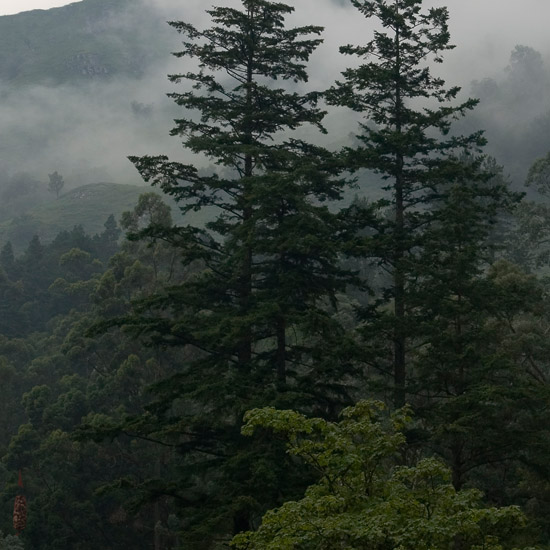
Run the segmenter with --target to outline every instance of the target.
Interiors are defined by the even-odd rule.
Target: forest
[[[497,124],[476,128],[493,102],[514,106],[519,82],[541,71],[541,54],[526,46],[515,47],[505,83],[489,78],[473,83],[473,98],[438,74],[454,46],[449,31],[449,10],[422,0],[348,0],[365,25],[364,42],[339,47],[348,67],[321,90],[312,86],[307,62],[324,41],[322,26],[290,24],[297,7],[270,0],[241,0],[207,9],[204,28],[182,20],[168,23],[180,39],[179,72],[169,75],[177,116],[169,133],[186,155],[136,154],[128,158],[147,186],[127,211],[106,215],[95,234],[78,224],[47,239],[23,231],[0,245],[0,550],[148,550],[465,550],[550,549],[550,148],[542,139],[520,182],[529,153],[519,125],[516,139],[506,142]],[[2,179],[0,214],[16,213],[24,226],[27,198],[38,184],[21,175]],[[48,173],[52,205],[67,199],[62,172]],[[326,122],[328,112],[353,122],[348,135],[338,135]],[[134,111],[152,118],[156,112],[136,102]],[[543,95],[547,88],[542,77],[532,85]],[[487,150],[511,160],[503,167]]]

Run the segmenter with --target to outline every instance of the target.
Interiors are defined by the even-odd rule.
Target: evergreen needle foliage
[[[292,136],[292,131],[306,124],[324,132],[318,92],[300,92],[307,79],[306,62],[320,42],[321,27],[286,28],[284,19],[294,8],[281,3],[262,0],[243,0],[240,8],[218,7],[208,11],[214,26],[203,31],[184,21],[171,23],[184,37],[184,51],[175,55],[196,60],[198,71],[170,76],[171,82],[184,83],[187,91],[169,94],[190,116],[177,120],[172,134],[181,138],[186,149],[215,163],[219,168],[211,174],[192,165],[170,161],[166,156],[131,158],[144,179],[176,198],[184,212],[210,209],[213,219],[202,228],[191,225],[168,228],[153,224],[137,235],[166,239],[180,248],[183,262],[194,272],[183,284],[171,287],[140,306],[141,316],[123,321],[156,343],[185,346],[191,355],[187,371],[157,386],[157,435],[180,445],[197,494],[214,502],[217,518],[200,521],[218,521],[226,532],[250,528],[253,508],[260,509],[283,489],[279,481],[265,488],[254,470],[259,462],[272,463],[263,450],[252,450],[239,439],[239,423],[244,411],[254,405],[279,403],[329,416],[350,399],[349,394],[353,365],[348,347],[350,339],[334,316],[337,296],[354,277],[339,265],[350,223],[327,207],[338,200],[346,182],[338,176],[343,168],[339,158],[322,148]],[[175,426],[187,425],[187,438],[183,443]],[[216,495],[207,487],[212,475],[217,479]],[[279,463],[272,473],[274,480],[283,473]],[[239,463],[238,479],[234,478],[235,463]]]
[[[392,342],[392,349],[374,350],[371,359],[380,371],[391,370],[393,379],[393,400],[396,407],[404,406],[407,396],[407,379],[411,376],[410,349],[417,344],[414,338],[418,324],[412,295],[417,293],[416,286],[429,268],[421,252],[427,247],[444,246],[431,230],[434,225],[446,225],[444,210],[454,198],[457,186],[469,185],[467,193],[478,207],[492,211],[486,222],[490,225],[498,208],[509,200],[501,187],[488,191],[481,185],[493,175],[482,168],[482,157],[478,154],[485,141],[481,132],[463,136],[450,133],[452,121],[463,116],[476,105],[477,100],[456,101],[460,88],[446,86],[444,81],[432,73],[433,63],[441,63],[443,54],[454,47],[449,42],[447,7],[424,9],[422,0],[352,0],[352,4],[367,18],[372,18],[376,25],[374,39],[362,46],[346,45],[339,50],[344,54],[359,57],[360,65],[343,71],[343,79],[326,93],[330,103],[350,108],[362,116],[357,147],[346,150],[351,168],[371,170],[382,178],[387,196],[379,205],[380,216],[375,231],[372,255],[388,275],[382,298],[392,309],[377,310],[365,332],[368,345],[382,334]],[[491,207],[481,205],[487,199],[493,202]],[[453,231],[449,225],[444,231]]]
[[[183,38],[182,73],[171,76],[176,92],[170,94],[182,111],[172,133],[183,144],[188,164],[161,156],[131,157],[144,179],[166,192],[182,211],[177,217],[157,194],[105,183],[76,188],[32,213],[37,222],[63,230],[52,240],[23,217],[6,230],[0,253],[0,492],[2,533],[12,533],[18,470],[23,472],[30,522],[18,538],[0,535],[0,548],[73,549],[237,549],[504,550],[550,540],[549,397],[550,363],[548,281],[508,261],[514,256],[532,270],[548,268],[550,211],[544,201],[515,206],[518,196],[509,192],[502,169],[481,154],[482,134],[455,135],[452,123],[475,106],[431,72],[450,48],[446,8],[428,8],[419,0],[353,0],[353,5],[377,27],[367,46],[344,46],[342,52],[360,58],[326,94],[309,90],[307,60],[321,42],[321,27],[285,25],[294,8],[269,0],[242,0],[208,10],[211,24],[202,30],[187,22],[171,23]],[[355,112],[360,123],[355,145],[335,154],[300,138],[302,127],[322,133],[325,100]],[[350,172],[379,186],[374,204],[368,188],[349,208],[340,208]],[[528,183],[547,195],[550,156],[535,162]],[[3,194],[21,201],[35,184],[28,177],[13,177]],[[100,8],[108,0],[89,0]]]

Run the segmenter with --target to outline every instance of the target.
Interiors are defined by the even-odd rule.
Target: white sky
[[[36,9],[46,9],[63,6],[77,1],[79,0],[69,0],[71,1],[63,0],[0,0],[0,15],[8,15],[18,13],[24,11],[28,11]]]

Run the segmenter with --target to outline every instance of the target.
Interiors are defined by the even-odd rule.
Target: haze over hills
[[[109,183],[86,184],[69,191],[60,196],[59,200],[46,201],[25,211],[19,215],[0,223],[0,243],[10,241],[16,251],[23,251],[34,235],[39,235],[41,242],[49,242],[54,239],[59,232],[71,230],[75,226],[81,226],[86,233],[92,235],[101,233],[105,222],[112,213],[118,221],[123,211],[131,211],[137,203],[140,194],[147,190],[142,187]]]
[[[539,200],[519,202],[519,194],[509,192],[493,159],[480,159],[481,128],[487,129],[489,148],[520,189],[523,171],[550,147],[549,77],[543,54],[528,46],[502,48],[499,61],[488,68],[477,38],[470,40],[476,70],[438,63],[448,44],[447,11],[431,9],[437,2],[470,5],[470,19],[478,24],[487,3],[494,3],[488,25],[512,3],[497,0],[379,0],[363,4],[345,0],[84,0],[71,6],[2,19],[7,38],[4,73],[0,71],[0,388],[0,550],[131,550],[325,548],[388,548],[454,550],[550,550],[550,191]],[[550,184],[550,156],[538,166],[533,188]],[[346,52],[372,55],[372,64],[338,53],[340,43],[363,44]],[[165,19],[189,21],[178,26],[190,36],[184,47]],[[326,24],[326,40],[304,68],[316,38]],[[483,100],[478,109],[460,118],[470,105],[469,92]],[[168,197],[141,181],[128,155],[144,177],[168,192]],[[463,29],[452,36],[459,49],[468,40]],[[177,60],[169,53],[186,49]]]
[[[55,198],[45,191],[48,174],[58,170],[66,181],[65,192],[83,185],[109,181],[121,184],[144,185],[128,159],[129,155],[164,154],[185,162],[189,157],[177,139],[168,136],[174,119],[183,114],[165,94],[176,88],[165,78],[168,73],[185,72],[185,60],[177,60],[169,54],[181,48],[180,36],[165,23],[169,19],[187,19],[200,25],[205,21],[204,10],[210,8],[201,0],[188,0],[183,4],[175,0],[84,0],[62,7],[0,17],[0,202],[0,223],[8,220],[7,216],[22,216],[22,205],[34,208]],[[465,132],[487,129],[488,149],[512,176],[518,189],[522,185],[526,171],[534,160],[547,152],[550,141],[550,117],[544,91],[550,81],[544,57],[529,48],[515,52],[508,67],[495,67],[494,72],[464,91],[482,98],[481,106],[459,126]],[[320,54],[311,63],[311,87],[319,89],[330,86],[330,80],[348,60],[337,54],[338,40],[332,28]],[[328,142],[332,145],[344,144],[356,121],[352,116],[339,114],[327,116]],[[344,25],[350,12],[340,0],[316,0],[315,23],[328,24],[324,19],[337,19]],[[13,200],[14,181],[25,181],[33,183],[21,188],[15,212],[5,195],[7,188]],[[465,73],[446,76],[450,84],[466,82]],[[306,17],[297,5],[298,19]],[[354,40],[353,36],[344,36],[341,41]]]
[[[180,146],[168,136],[174,116],[173,104],[166,96],[169,84],[166,77],[172,57],[170,52],[179,48],[180,38],[166,23],[166,17],[155,3],[137,0],[84,0],[63,7],[0,17],[0,202],[0,223],[4,223],[1,240],[10,235],[7,227],[21,226],[27,215],[28,233],[33,226],[46,239],[61,225],[66,228],[69,218],[54,223],[50,216],[34,218],[31,210],[52,202],[54,197],[46,191],[49,172],[59,171],[65,180],[64,192],[83,185],[106,181],[143,186],[143,182],[126,157],[132,154],[174,153]],[[113,213],[120,213],[119,201],[115,200]],[[94,224],[105,222],[98,210],[98,219]],[[50,229],[44,225],[49,218],[52,223]],[[140,193],[127,191],[135,197]]]
[[[177,49],[178,37],[168,26],[161,12],[150,3],[133,0],[85,0],[59,8],[38,10],[0,17],[0,201],[0,244],[10,240],[20,250],[36,232],[45,242],[52,239],[58,231],[70,229],[76,224],[82,224],[85,230],[92,233],[99,231],[109,214],[120,215],[122,211],[131,209],[140,193],[148,190],[126,158],[129,154],[149,152],[149,143],[163,135],[167,136],[173,116],[171,102],[165,97],[167,65],[171,50]],[[67,182],[59,201],[47,191],[48,173],[59,171]],[[83,187],[90,192],[78,201],[70,190]],[[133,185],[95,184],[103,181],[113,181]]]

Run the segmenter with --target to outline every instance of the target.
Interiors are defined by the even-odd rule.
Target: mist
[[[0,85],[0,172],[11,174],[24,171],[43,181],[54,169],[63,174],[68,188],[99,181],[141,184],[139,176],[127,159],[127,155],[166,154],[177,160],[189,160],[178,139],[168,136],[175,117],[182,116],[166,93],[180,88],[168,82],[166,74],[185,72],[188,61],[175,59],[170,53],[179,49],[181,41],[176,31],[164,23],[168,20],[186,20],[200,27],[207,26],[209,17],[205,12],[214,2],[170,0],[142,0],[107,24],[114,27],[142,28],[144,13],[156,20],[151,27],[165,51],[164,60],[146,68],[139,78],[124,77],[58,85],[25,85],[15,90],[7,84]],[[508,170],[519,182],[529,163],[542,153],[540,140],[549,124],[538,124],[550,111],[550,103],[543,93],[529,91],[545,82],[550,45],[546,37],[546,22],[550,17],[550,4],[544,0],[530,0],[520,3],[495,0],[435,0],[425,5],[445,5],[449,7],[451,40],[456,46],[435,69],[449,84],[463,86],[464,95],[477,94],[482,99],[479,108],[460,128],[470,129],[487,128],[489,138],[498,142],[487,150],[501,162],[507,161],[517,139],[511,136],[507,143],[502,133],[514,127],[521,136],[522,149]],[[363,44],[372,36],[372,26],[349,3],[342,0],[302,0],[290,18],[290,25],[324,25],[324,44],[311,56],[310,79],[303,89],[324,89],[331,85],[345,67],[355,60],[339,55],[338,46],[348,43]],[[516,44],[522,44],[540,53],[541,63],[536,78],[533,72],[522,80],[522,90],[511,93],[510,55]],[[330,110],[326,120],[330,135],[323,139],[328,143],[339,143],[356,129],[357,115]],[[499,93],[488,93],[487,79],[491,79]],[[239,0],[226,0],[222,5],[239,6]],[[539,141],[530,155],[528,144],[535,139]]]
[[[126,157],[135,154],[173,153],[177,143],[168,136],[174,113],[172,102],[164,95],[168,85],[165,78],[166,66],[140,80],[122,79],[107,83],[99,82],[76,86],[33,86],[15,94],[2,90],[3,101],[0,107],[0,123],[4,137],[0,146],[0,153],[8,172],[25,171],[39,176],[55,170],[64,173],[69,185],[85,184],[94,181],[110,181],[122,183],[139,183],[139,178]]]

